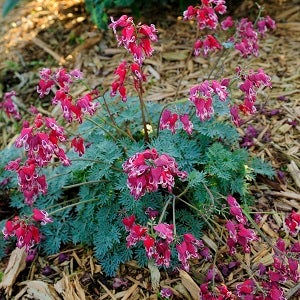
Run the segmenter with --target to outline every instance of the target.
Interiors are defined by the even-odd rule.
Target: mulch
[[[250,125],[256,128],[259,133],[249,148],[252,154],[270,162],[275,169],[280,171],[275,179],[258,178],[249,189],[256,199],[254,211],[266,212],[258,226],[269,241],[275,241],[280,235],[284,221],[284,214],[293,210],[300,211],[300,60],[299,52],[300,44],[300,5],[295,1],[284,1],[275,0],[265,3],[265,12],[277,21],[277,30],[272,34],[268,34],[261,42],[260,54],[258,58],[252,58],[249,62],[252,68],[263,68],[272,78],[272,90],[260,91],[259,100],[261,111],[258,117],[254,117],[239,129],[241,136],[246,135],[246,128]],[[106,91],[113,79],[113,70],[127,54],[121,49],[117,48],[112,32],[98,30],[91,22],[84,10],[83,0],[31,0],[25,2],[0,22],[0,97],[7,91],[11,89],[18,91],[18,102],[24,110],[32,103],[42,111],[50,110],[46,103],[42,103],[35,93],[35,87],[38,82],[38,70],[44,66],[51,67],[63,66],[69,69],[80,68],[84,73],[87,82],[92,88],[101,87]],[[24,265],[24,254],[19,249],[1,262],[1,270],[9,275],[21,273],[6,284],[6,290],[16,295],[15,299],[60,299],[63,292],[66,299],[157,299],[157,291],[152,289],[149,269],[139,267],[134,260],[121,266],[117,276],[124,283],[118,288],[113,287],[114,279],[105,277],[91,250],[69,246],[59,254],[48,257],[38,257],[31,266]],[[149,75],[146,97],[147,101],[170,101],[186,97],[191,86],[207,78],[217,59],[218,55],[188,59],[195,34],[194,24],[184,22],[175,15],[158,18],[159,41],[155,47],[156,54],[145,62],[146,70]],[[159,286],[173,289],[176,299],[197,299],[199,292],[199,284],[210,264],[194,261],[190,275],[183,271],[173,274],[162,271]],[[226,283],[230,287],[246,278],[252,266],[260,262],[272,264],[272,249],[264,239],[253,247],[250,254],[239,253],[241,265],[231,273]],[[224,260],[225,250],[224,246],[220,245],[213,232],[208,229],[203,238],[205,242],[215,254],[215,261]],[[1,148],[9,145],[16,135],[14,127],[0,123],[1,132],[0,139]],[[211,76],[230,76],[235,70],[237,57],[233,54],[223,59],[222,63],[226,66],[222,74],[211,74]],[[244,12],[253,9],[253,1],[244,1],[235,11],[235,16],[243,16]],[[300,287],[285,286],[285,290],[289,299],[300,299],[294,296]],[[225,241],[224,226],[216,228],[221,238]],[[15,261],[10,270],[6,269],[8,262]],[[120,14],[120,11],[111,11],[110,14]],[[62,252],[67,259],[61,259]]]

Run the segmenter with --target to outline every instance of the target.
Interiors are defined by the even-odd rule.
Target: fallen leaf
[[[192,299],[197,300],[199,299],[200,289],[199,287],[188,273],[182,270],[180,270],[179,273],[179,275],[181,279],[182,283],[187,290],[188,290],[192,297]]]
[[[21,299],[40,300],[59,300],[61,299],[54,289],[54,287],[45,282],[37,280],[32,280],[34,281],[26,281],[19,284],[21,285],[25,285],[25,287],[16,295],[14,299],[17,300]]]
[[[20,272],[24,270],[26,266],[26,259],[27,255],[24,247],[21,249],[17,248],[16,249],[12,251],[6,270],[4,272],[3,276],[2,281],[0,284],[0,289],[4,289],[6,295],[11,296],[12,292],[12,288]]]

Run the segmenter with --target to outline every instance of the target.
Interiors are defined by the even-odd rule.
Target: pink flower
[[[247,279],[242,283],[238,284],[236,287],[237,294],[239,297],[243,297],[247,295],[250,295],[255,293],[255,284],[253,280],[251,279]]]
[[[152,24],[149,26],[145,24],[134,24],[133,19],[124,15],[116,21],[111,17],[112,22],[110,26],[113,30],[117,40],[119,46],[123,45],[126,50],[132,55],[134,60],[136,64],[142,65],[146,57],[150,57],[154,50],[150,42],[156,42],[158,38],[157,37],[157,31],[154,24]]]
[[[154,219],[159,216],[159,211],[154,209],[150,207],[147,207],[146,211],[145,209],[145,213],[150,219]]]
[[[208,255],[209,251],[206,247],[204,247],[202,240],[198,240],[191,234],[184,234],[183,237],[183,241],[180,243],[176,245],[176,247],[178,254],[178,259],[181,263],[182,264],[182,268],[188,272],[189,270],[189,265],[188,260],[191,258],[198,258],[202,257],[205,252],[205,258],[210,260],[211,256],[209,253]]]
[[[233,215],[239,223],[244,224],[248,223],[247,222],[247,220],[243,213],[241,208],[240,206],[234,197],[228,194],[227,201],[230,207],[230,211],[231,215]]]
[[[172,298],[173,292],[170,288],[165,288],[167,287],[163,288],[162,289],[160,292],[160,296],[164,299],[170,299],[171,296]]]
[[[257,23],[258,30],[261,35],[263,35],[270,29],[274,30],[276,27],[275,21],[274,20],[269,17],[271,16],[267,16],[264,18],[260,19]]]
[[[16,92],[14,91],[10,91],[12,92],[7,92],[4,94],[4,98],[2,102],[0,102],[0,110],[3,109],[6,114],[9,118],[13,118],[17,120],[18,120],[22,119],[17,106],[14,102],[12,97],[16,96]]]
[[[5,166],[5,170],[13,171],[17,171],[18,170],[20,166],[21,158],[17,158],[16,160],[12,161],[11,161]]]
[[[183,180],[187,177],[187,173],[179,171],[178,166],[175,161],[175,159],[171,157],[166,154],[159,155],[154,147],[153,149],[148,149],[143,152],[136,154],[123,163],[123,168],[124,172],[128,174],[127,185],[131,193],[134,197],[137,200],[147,192],[153,192],[158,190],[159,185],[164,188],[167,188],[170,193],[175,183],[175,176],[179,177],[179,179]]]
[[[66,92],[68,92],[70,87],[70,85],[72,81],[71,76],[64,68],[61,68],[57,70],[54,76],[56,82],[59,86],[60,88]]]
[[[139,27],[139,33],[144,35],[144,36],[148,38],[152,41],[156,42],[158,40],[157,35],[157,29],[156,29],[154,24],[152,24],[149,26],[145,24],[144,24]]]
[[[209,52],[213,51],[217,49],[221,49],[222,47],[221,45],[215,37],[211,35],[207,35],[205,39],[203,41],[203,50],[204,56],[207,56],[208,52]]]
[[[292,236],[296,236],[299,234],[300,228],[300,214],[295,212],[296,211],[292,211],[292,213],[288,215],[285,219],[285,225],[288,231]]]
[[[228,16],[228,17],[224,19],[221,23],[221,26],[222,30],[227,30],[232,27],[233,27],[234,23],[234,22],[231,16]]]
[[[76,137],[72,139],[71,144],[72,147],[74,151],[78,153],[79,156],[81,156],[85,153],[85,149],[84,142],[83,138],[79,137]]]
[[[178,114],[174,113],[173,115],[170,110],[166,109],[165,109],[162,114],[161,116],[160,123],[160,130],[169,129],[172,133],[173,135],[175,132],[177,127],[176,125],[178,118]]]
[[[166,240],[169,245],[174,239],[173,233],[174,227],[174,225],[173,224],[161,223],[153,227],[153,228],[156,232],[161,238]]]
[[[191,20],[195,18],[197,11],[197,9],[192,6],[188,6],[187,11],[186,9],[183,13],[184,20]]]
[[[94,100],[93,95],[96,94],[97,96],[97,92],[96,91],[92,91],[92,92],[85,94],[87,95],[82,96],[78,99],[76,103],[76,107],[84,114],[89,113],[90,116],[94,115],[98,106],[98,103],[92,101]],[[79,119],[81,119],[80,117]],[[80,114],[81,116],[81,113]]]
[[[146,234],[143,240],[144,246],[146,251],[146,255],[149,259],[152,258],[153,255],[155,251],[155,239],[147,234]]]
[[[246,18],[242,18],[238,24],[237,22],[237,38],[235,44],[235,50],[236,48],[240,52],[243,57],[246,57],[250,55],[258,56],[258,35],[253,26],[253,23]]]
[[[51,79],[47,80],[45,80],[41,79],[37,87],[37,91],[39,94],[41,99],[43,96],[48,95],[51,89],[51,88],[55,86],[55,81]]]
[[[36,221],[41,222],[42,225],[44,225],[48,223],[53,222],[53,219],[50,217],[49,216],[47,212],[43,210],[38,210],[40,209],[33,208],[33,219]]]
[[[194,54],[196,57],[200,55],[203,45],[203,44],[202,40],[198,39],[194,44]]]
[[[206,98],[208,99],[202,98],[197,98],[193,101],[196,109],[196,116],[202,121],[209,120],[214,113],[214,110],[212,104],[212,98]]]
[[[79,69],[75,69],[69,72],[69,73],[73,79],[77,80],[81,80],[83,78],[83,74]]]
[[[135,217],[136,216],[132,215],[128,217],[127,217],[122,220],[122,222],[124,225],[127,231],[129,231],[131,228],[135,223]]]
[[[237,105],[233,105],[235,106],[231,106],[230,109],[231,119],[235,126],[238,127],[241,125],[242,121],[239,115],[239,109]]]
[[[161,239],[157,241],[155,241],[153,255],[150,257],[154,259],[157,266],[160,266],[165,265],[163,266],[168,267],[170,266],[171,252],[169,245],[169,243],[165,240]]]
[[[211,85],[211,87],[218,96],[219,98],[219,100],[224,101],[222,102],[226,101],[227,97],[229,93],[227,90],[227,86],[223,85],[217,81],[216,80],[212,80]]]
[[[114,72],[117,76],[117,77],[113,82],[111,85],[111,91],[110,95],[114,97],[115,96],[116,96],[118,90],[121,97],[123,102],[124,101],[125,102],[127,100],[126,91],[124,84],[126,78],[127,70],[127,65],[126,61],[121,62]]]
[[[27,221],[27,220],[19,218],[18,215],[11,220],[8,220],[5,225],[5,226],[2,231],[4,235],[4,238],[7,239],[10,237],[15,237],[17,238],[16,247],[21,248],[25,247],[25,251],[29,253],[32,249],[34,247],[40,242],[40,233],[38,228],[34,225]]]
[[[189,118],[188,114],[182,114],[184,115],[180,115],[179,118],[182,124],[183,128],[187,133],[191,135],[192,134],[193,126],[192,122],[189,119]]]
[[[129,248],[134,245],[139,241],[141,241],[144,237],[147,231],[147,228],[137,224],[133,224],[130,228],[129,230],[129,234],[126,239],[127,243],[127,248]]]

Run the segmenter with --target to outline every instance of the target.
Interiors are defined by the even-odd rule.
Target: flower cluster
[[[254,26],[253,22],[248,20],[247,18],[243,18],[237,23],[236,30],[235,45],[235,49],[239,51],[244,58],[250,55],[258,56],[258,51],[259,47],[258,40],[258,34],[256,30],[262,35],[269,29],[273,30],[276,28],[275,21],[268,16],[265,18],[261,18],[257,23],[257,30]]]
[[[276,28],[275,21],[268,16],[261,18],[257,21],[256,27],[251,20],[244,18],[237,22],[234,22],[231,16],[226,17],[223,21],[219,22],[218,14],[222,14],[226,13],[227,9],[225,1],[221,0],[212,1],[202,0],[201,5],[196,7],[190,6],[187,9],[183,14],[184,20],[196,20],[199,30],[208,29],[214,32],[219,28],[224,31],[234,27],[236,29],[234,34],[227,39],[224,47],[227,48],[232,44],[236,50],[238,50],[243,57],[251,55],[257,56],[259,46],[258,42],[259,36],[258,32],[263,36],[269,28],[273,30]],[[194,45],[194,55],[197,56],[201,53],[205,56],[211,51],[222,49],[222,45],[213,34],[209,34],[204,37],[197,39]]]
[[[112,23],[108,26],[112,28],[118,42],[118,46],[122,46],[132,55],[134,60],[137,64],[142,65],[142,64],[146,57],[152,56],[154,50],[151,44],[152,42],[156,42],[158,40],[157,35],[157,31],[154,24],[152,24],[149,26],[145,24],[137,24],[137,25],[133,22],[133,18],[126,15],[122,15],[119,19],[115,21],[112,17],[111,19]],[[119,34],[118,29],[120,32]]]
[[[98,96],[98,91],[94,90],[82,96],[77,99],[73,99],[70,93],[70,89],[73,82],[77,81],[82,79],[82,73],[76,69],[68,73],[64,68],[59,69],[54,72],[50,69],[44,67],[40,72],[40,80],[38,85],[37,90],[41,98],[50,93],[51,89],[55,87],[57,88],[55,95],[52,99],[52,104],[55,105],[59,104],[63,113],[64,118],[67,122],[71,122],[75,120],[81,123],[82,119],[85,114],[93,115],[96,111],[97,107],[97,103],[92,101]]]
[[[16,96],[16,92],[14,91],[9,91],[11,92],[6,92],[4,95],[3,100],[4,101],[0,102],[0,110],[3,110],[5,113],[9,118],[13,118],[17,120],[20,120],[21,118],[21,114],[20,116],[19,110],[17,106],[13,100],[13,97]]]
[[[229,79],[224,79],[220,82],[216,80],[208,81],[206,80],[200,84],[193,86],[190,90],[190,95],[189,99],[194,105],[196,109],[196,116],[202,121],[210,119],[214,112],[213,103],[213,95],[217,95],[219,100],[224,102],[227,98],[229,92],[228,92],[227,88],[229,84]]]
[[[146,75],[143,73],[142,68],[139,64],[135,63],[135,62],[129,65],[126,61],[122,61],[113,73],[116,75],[116,79],[112,82],[111,87],[111,91],[110,95],[113,97],[117,95],[118,91],[120,95],[123,102],[127,102],[127,91],[125,85],[125,84],[126,77],[129,71],[132,74],[133,78],[134,87],[137,92],[143,92],[142,87],[142,82],[146,82]]]
[[[219,21],[218,14],[226,14],[227,8],[225,4],[225,0],[217,0],[213,1],[201,0],[201,5],[196,7],[190,6],[183,13],[183,20],[196,20],[198,27],[201,31],[207,28],[208,29],[215,31],[219,25]],[[204,37],[195,41],[194,46],[194,55],[199,56],[201,52],[205,57],[210,52],[216,50],[223,49],[220,43],[213,34],[209,34]],[[227,18],[226,22],[222,23],[222,29],[226,30],[233,25],[233,21]]]
[[[135,223],[136,217],[133,215],[122,220],[126,230],[130,232],[126,239],[128,248],[137,244],[137,242],[142,241],[145,249],[147,258],[154,260],[157,266],[162,266],[169,267],[171,258],[171,248],[175,243],[174,228],[173,224],[161,223],[151,226],[151,229]],[[199,259],[203,258],[207,260],[211,260],[211,255],[209,249],[205,247],[203,241],[197,239],[190,233],[183,234],[183,241],[176,244],[176,249],[178,253],[178,259],[181,263],[184,270],[189,271],[189,259]]]
[[[250,70],[248,74],[241,74],[241,68],[237,67],[237,73],[243,81],[239,86],[240,91],[244,92],[244,98],[243,103],[239,105],[235,105],[231,106],[230,111],[233,123],[238,127],[241,123],[241,119],[239,113],[240,112],[246,115],[253,114],[257,111],[255,105],[257,94],[257,89],[265,87],[272,87],[270,75],[265,74],[264,70],[260,69],[256,72],[254,70]]]
[[[202,52],[203,56],[207,56],[209,52],[213,52],[214,50],[218,50],[222,49],[222,47],[219,41],[212,35],[208,35],[202,39],[198,39],[194,44],[194,54],[195,56],[199,56]]]
[[[34,107],[31,112],[36,113],[32,126],[28,121],[24,121],[20,135],[16,138],[15,145],[18,148],[23,148],[26,153],[26,161],[22,164],[20,159],[11,162],[6,166],[6,170],[13,171],[17,173],[20,191],[23,193],[25,201],[28,205],[32,205],[39,194],[46,194],[47,190],[47,184],[45,175],[40,175],[40,169],[47,167],[54,158],[58,158],[62,165],[68,166],[72,163],[66,154],[66,145],[68,141],[67,137],[62,126],[58,125],[54,118],[42,116]],[[60,69],[53,73],[50,69],[45,68],[40,71],[41,80],[37,89],[41,97],[49,93],[54,86],[59,86],[51,103],[55,104],[60,103],[62,108],[65,119],[70,122],[73,119],[72,114],[76,114],[76,118],[80,123],[82,120],[82,114],[88,113],[92,115],[95,111],[97,105],[93,102],[92,95],[97,92],[88,93],[77,100],[76,105],[71,103],[72,97],[68,94],[70,89],[70,84],[75,80],[81,79],[81,72],[78,70],[74,70],[68,73],[64,69]],[[72,139],[70,145],[80,156],[84,154],[85,150],[84,142],[82,138],[78,136]]]
[[[142,65],[146,57],[152,56],[154,50],[151,43],[157,41],[157,31],[153,23],[149,26],[145,24],[135,24],[132,18],[125,15],[123,15],[116,21],[111,17],[112,24],[108,25],[112,28],[118,42],[118,46],[122,46],[132,55],[134,62],[129,64],[125,61],[121,62],[114,72],[116,78],[111,85],[111,96],[116,96],[118,91],[124,103],[127,99],[127,91],[125,85],[126,76],[130,73],[133,77],[134,87],[138,93],[143,93],[142,82],[146,82],[146,76],[143,72]]]
[[[193,126],[192,122],[190,121],[189,116],[187,113],[178,115],[177,113],[172,113],[169,109],[165,109],[162,114],[161,118],[160,119],[160,130],[168,129],[169,130],[174,134],[175,134],[177,127],[177,122],[179,117],[180,122],[181,120],[182,127],[188,134],[192,134]]]
[[[175,246],[178,253],[178,260],[182,263],[182,267],[185,271],[189,271],[189,265],[188,260],[191,259],[200,259],[202,258],[206,260],[211,260],[212,257],[210,252],[208,248],[204,246],[203,240],[199,240],[195,238],[192,234],[188,233],[187,233],[183,235],[183,241]]]
[[[25,203],[31,206],[34,202],[37,196],[41,193],[46,195],[47,189],[47,184],[45,175],[38,175],[36,168],[36,164],[31,160],[27,160],[22,166],[20,165],[21,159],[16,159],[16,160],[9,162],[5,169],[7,170],[16,172],[18,176],[19,189],[23,194]]]
[[[129,234],[126,239],[128,248],[134,245],[139,241],[143,241],[144,247],[145,247],[146,255],[149,259],[154,259],[155,263],[159,266],[163,265],[169,268],[171,255],[170,243],[174,240],[173,233],[173,225],[161,223],[153,227],[155,234],[155,238],[148,234],[148,228],[135,223],[135,216],[133,215],[123,219],[123,223],[127,231],[129,231]]]
[[[122,164],[124,172],[128,174],[127,185],[130,190],[130,192],[134,197],[137,200],[148,192],[154,192],[158,190],[159,186],[163,188],[167,188],[171,193],[175,183],[175,176],[179,177],[179,179],[183,180],[187,177],[187,173],[183,171],[179,171],[178,166],[175,159],[166,154],[159,155],[156,149],[152,148],[136,154]]]
[[[241,207],[233,196],[229,195],[227,198],[227,201],[230,207],[230,214],[235,217],[236,221],[234,220],[228,220],[225,226],[227,228],[229,235],[227,239],[227,246],[228,244],[230,254],[234,254],[236,251],[236,246],[238,245],[242,246],[244,252],[249,253],[250,251],[250,247],[249,243],[257,239],[255,232],[247,227],[247,220],[242,211]]]
[[[41,235],[36,223],[38,222],[39,224],[44,225],[52,221],[47,212],[34,208],[33,211],[33,215],[29,217],[20,218],[19,216],[15,216],[12,220],[7,220],[5,226],[2,231],[3,235],[6,240],[12,237],[17,237],[17,242],[16,244],[19,249],[25,247],[26,252],[30,252],[36,245],[40,243]]]
[[[196,20],[198,26],[200,30],[202,30],[206,28],[211,29],[216,29],[218,25],[218,15],[216,14],[225,14],[227,10],[227,8],[225,4],[225,0],[211,0],[213,1],[205,0],[201,0],[201,6],[193,7],[194,6],[189,6],[183,13],[184,20]]]

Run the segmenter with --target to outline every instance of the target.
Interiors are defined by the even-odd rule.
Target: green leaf
[[[2,10],[2,16],[4,17],[17,5],[20,0],[6,0],[3,5]]]
[[[206,178],[205,180],[206,173],[202,171],[200,172],[196,170],[193,170],[195,171],[190,172],[188,177],[188,181],[189,187],[194,187],[198,186],[203,183],[206,183]]]

